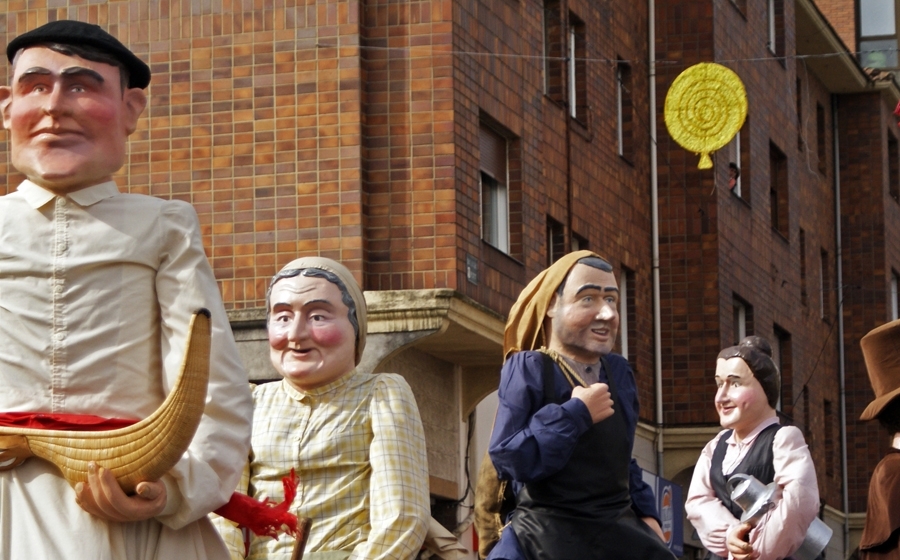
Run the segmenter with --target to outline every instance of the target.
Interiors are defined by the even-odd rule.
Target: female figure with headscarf
[[[427,464],[423,427],[411,389],[401,376],[394,374],[369,374],[356,371],[366,342],[366,303],[351,273],[342,265],[327,258],[300,258],[288,264],[272,279],[267,296],[267,325],[271,362],[283,380],[253,387],[254,411],[251,454],[238,490],[258,500],[281,502],[284,498],[282,479],[296,469],[298,489],[289,511],[312,520],[304,560],[342,560],[350,557],[371,560],[401,560],[414,558],[423,544],[430,515]],[[248,559],[291,559],[292,539],[251,536]],[[233,524],[221,519],[215,521],[230,549],[232,559],[245,558],[245,544],[240,531]]]
[[[639,410],[633,371],[623,357],[613,353],[619,323],[618,306],[619,291],[611,264],[592,252],[580,251],[564,256],[527,285],[510,311],[504,338],[505,363],[501,373],[498,411],[489,447],[489,455],[501,479],[511,480],[517,495],[517,505],[488,558],[510,560],[618,560],[622,559],[669,560],[674,558],[662,540],[655,500],[631,454]]]
[[[775,409],[780,394],[780,377],[768,341],[761,337],[751,336],[743,339],[739,345],[724,349],[718,355],[715,377],[717,388],[715,404],[723,429],[704,449],[695,467],[685,506],[688,518],[696,529],[711,559],[723,558],[776,560],[789,557],[800,547],[819,509],[819,496],[814,465],[801,431],[793,426],[781,426]],[[778,489],[774,498],[775,506],[755,527],[739,521],[743,513],[740,506],[732,501],[726,487],[727,482],[736,472],[752,475],[765,485],[775,482]]]

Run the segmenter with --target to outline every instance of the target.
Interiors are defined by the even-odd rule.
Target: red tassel
[[[263,501],[258,501],[246,495],[237,492],[232,495],[229,502],[214,512],[219,515],[249,529],[258,536],[267,536],[277,539],[279,533],[283,532],[298,539],[298,521],[296,515],[290,513],[289,508],[296,494],[297,480],[294,469],[291,469],[291,476],[282,478],[285,498],[281,503],[276,504],[267,499]]]

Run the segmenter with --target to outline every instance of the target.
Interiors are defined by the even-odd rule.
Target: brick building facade
[[[526,281],[572,247],[596,250],[614,263],[624,292],[620,349],[633,364],[643,405],[636,453],[643,468],[686,485],[700,448],[717,432],[712,371],[718,350],[735,342],[738,331],[765,336],[777,347],[783,372],[782,417],[804,429],[817,467],[826,520],[836,529],[828,557],[838,557],[858,539],[869,473],[888,445],[884,434],[855,420],[871,396],[857,340],[890,317],[891,275],[900,270],[897,127],[890,113],[900,94],[894,81],[873,82],[851,56],[853,29],[825,18],[844,16],[848,3],[770,0],[599,2],[588,0],[291,0],[86,3],[62,0],[55,2],[0,2],[0,38],[4,41],[51,19],[73,18],[101,24],[151,64],[150,104],[130,144],[130,160],[118,177],[123,189],[191,202],[200,216],[203,237],[252,380],[270,379],[262,309],[267,281],[280,266],[299,255],[321,254],[344,262],[364,288],[370,309],[369,342],[361,369],[401,372],[413,388],[425,423],[434,513],[450,527],[468,512],[454,503],[467,495],[467,473],[474,473],[484,445],[469,438],[475,407],[498,383],[504,317]],[[751,111],[736,141],[715,154],[713,170],[697,170],[697,157],[676,145],[666,133],[661,112],[668,87],[683,69],[701,61],[717,61],[737,71],[746,87]],[[659,185],[659,324],[655,327],[652,184]],[[4,189],[13,189],[22,178],[9,166],[5,135],[0,153]],[[841,379],[845,379],[847,448],[842,448]],[[727,170],[733,160],[741,169],[740,187],[729,189]],[[650,6],[654,6],[654,39],[649,34]],[[652,40],[657,64],[648,65]]]

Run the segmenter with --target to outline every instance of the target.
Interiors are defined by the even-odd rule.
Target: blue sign
[[[657,503],[664,539],[668,547],[675,555],[680,557],[683,553],[683,508],[682,489],[679,485],[644,470],[642,478],[653,488]]]

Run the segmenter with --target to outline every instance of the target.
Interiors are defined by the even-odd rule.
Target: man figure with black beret
[[[219,559],[228,554],[205,514],[226,502],[238,482],[249,447],[251,404],[248,387],[217,286],[202,246],[197,215],[187,203],[120,193],[112,177],[125,163],[126,143],[146,105],[150,71],[146,64],[100,27],[76,21],[54,21],[15,38],[6,48],[12,71],[10,86],[0,87],[0,111],[10,139],[12,164],[26,177],[15,192],[0,198],[0,390],[0,412],[50,414],[54,418],[94,416],[135,420],[147,417],[158,408],[178,377],[191,315],[198,308],[208,308],[213,316],[209,387],[204,414],[190,447],[175,466],[158,480],[139,482],[134,495],[125,495],[109,470],[93,464],[86,481],[71,488],[52,464],[34,458],[0,474],[0,557],[12,560],[43,558],[126,559]]]

